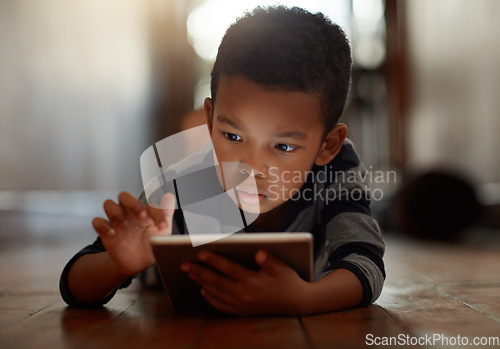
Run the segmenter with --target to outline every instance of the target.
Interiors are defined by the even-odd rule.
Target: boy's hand
[[[121,272],[126,275],[132,276],[154,264],[154,259],[149,241],[150,237],[157,235],[168,235],[172,233],[173,216],[175,205],[175,196],[169,192],[163,197],[162,206],[169,209],[156,209],[149,206],[142,206],[134,196],[126,192],[121,192],[118,197],[118,203],[108,199],[104,203],[104,210],[108,219],[97,217],[92,222],[94,228],[99,235],[107,251]]]
[[[184,263],[180,266],[183,271],[188,272],[190,277],[202,287],[201,293],[210,304],[220,311],[241,316],[262,315],[295,315],[301,313],[305,298],[309,287],[309,283],[300,278],[298,274],[290,267],[263,250],[259,250],[254,257],[261,269],[257,271],[248,270],[238,264],[218,255],[204,251],[200,252],[197,257],[200,261],[216,270],[212,270],[202,265],[190,263]]]

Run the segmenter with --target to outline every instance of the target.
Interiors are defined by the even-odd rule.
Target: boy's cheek
[[[277,201],[286,201],[290,199],[299,192],[304,182],[289,181],[279,182],[280,183],[271,184],[268,188],[270,194],[269,199]]]
[[[286,186],[291,188],[292,189],[297,187],[300,188],[302,184],[306,181],[309,171],[300,171],[298,170],[294,171],[290,171],[286,170],[281,173],[279,178],[281,183]]]
[[[269,194],[268,199],[274,201],[275,201],[279,200],[280,192],[280,186],[277,184],[271,184],[273,185],[269,186]]]

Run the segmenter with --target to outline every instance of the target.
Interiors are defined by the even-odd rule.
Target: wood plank
[[[148,291],[140,293],[136,301],[123,313],[112,321],[104,330],[88,339],[85,343],[86,347],[97,348],[163,348],[167,347],[176,348],[194,348],[200,337],[206,318],[206,313],[184,310],[176,310],[171,307],[165,293]]]
[[[500,324],[494,320],[475,310],[451,295],[444,289],[427,277],[404,265],[395,260],[388,258],[387,263],[387,281],[381,296],[377,302],[381,306],[399,321],[401,325],[419,335],[436,333],[456,336],[458,334],[465,336],[494,335],[500,333]]]
[[[109,325],[117,317],[125,311],[135,300],[137,296],[132,296],[129,294],[123,293],[115,297],[110,303],[108,307],[96,309],[80,309],[70,308],[60,299],[54,303],[29,316],[15,324],[5,329],[0,330],[0,347],[5,348],[55,348],[82,347],[89,339]]]
[[[395,337],[402,335],[409,334],[407,330],[403,327],[383,309],[378,305],[371,305],[371,306],[353,309],[337,312],[304,317],[301,319],[314,348],[344,348],[348,349],[353,348],[366,348],[373,347],[372,342],[382,337]]]
[[[456,284],[459,285],[469,285],[489,283],[497,284],[500,283],[500,252],[498,246],[477,246],[447,243],[436,243],[408,240],[388,240],[386,261],[391,259],[396,263],[401,263],[411,267],[415,271],[427,277],[437,284],[444,286]]]
[[[61,298],[58,294],[38,295],[19,295],[2,293],[0,296],[0,330],[4,330],[9,327],[14,325],[59,301]]]
[[[487,287],[480,287],[458,288],[446,289],[447,293],[455,297],[472,308],[493,319],[500,323],[500,284],[499,286]]]
[[[59,293],[58,284],[60,275],[67,261],[76,253],[77,249],[73,247],[53,245],[50,246],[44,245],[27,244],[26,246],[19,246],[4,250],[0,256],[0,275],[2,275],[0,283],[0,292],[19,293],[17,292],[30,293],[42,292],[47,293],[52,292]]]
[[[279,348],[310,348],[310,343],[298,317],[250,317],[242,318],[220,315],[216,315],[208,319],[204,328],[199,348],[208,349],[222,349],[226,348],[243,349],[266,348],[272,349]]]

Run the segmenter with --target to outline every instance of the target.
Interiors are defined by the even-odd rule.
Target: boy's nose
[[[256,171],[252,168],[243,167],[240,169],[240,173],[246,175],[254,177],[258,177],[265,178],[265,176],[264,171]]]
[[[240,161],[244,164],[240,168],[240,173],[251,176],[264,178],[267,177],[268,171],[268,167],[263,160],[263,157],[256,154],[248,154]]]

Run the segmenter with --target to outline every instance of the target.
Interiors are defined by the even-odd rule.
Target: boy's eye
[[[223,132],[224,136],[229,140],[232,141],[237,141],[241,140],[241,137],[235,134],[227,132]]]
[[[276,147],[280,150],[284,152],[290,152],[296,149],[296,147],[288,144],[277,144]]]

